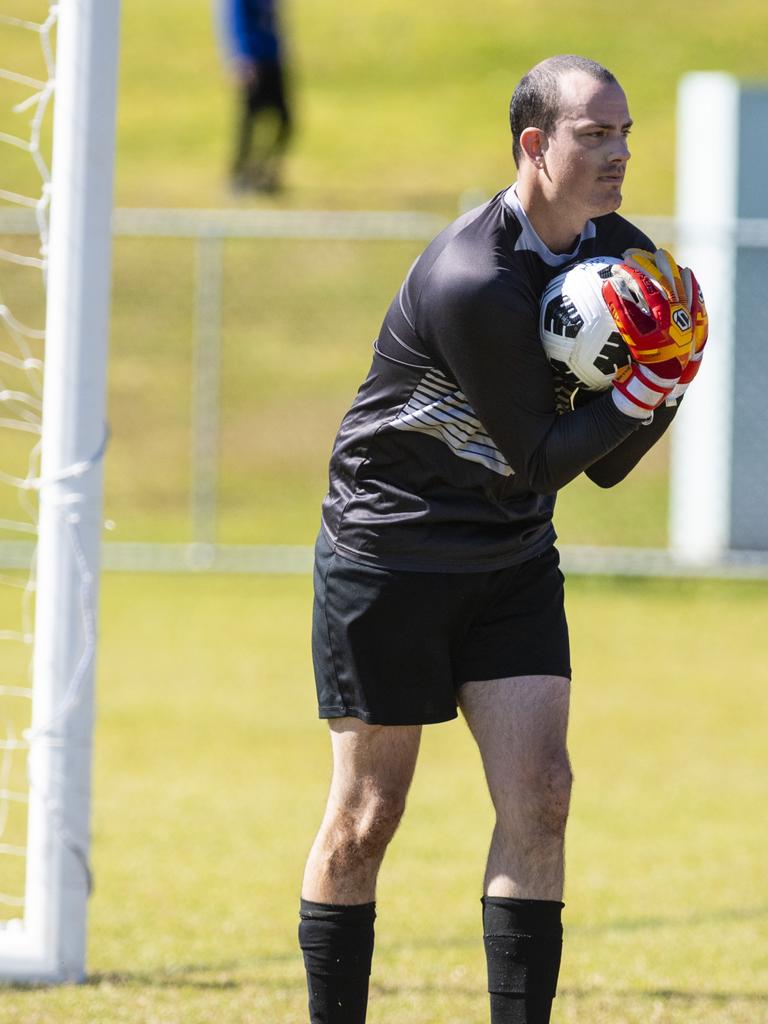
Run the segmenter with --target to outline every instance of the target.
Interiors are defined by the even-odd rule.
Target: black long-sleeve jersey
[[[554,377],[538,335],[539,299],[548,281],[570,263],[598,255],[619,256],[630,246],[654,250],[651,240],[617,213],[589,221],[569,254],[552,254],[534,231],[512,187],[447,226],[414,263],[388,311],[375,343],[372,366],[339,430],[330,462],[330,487],[322,509],[322,526],[338,554],[369,565],[415,571],[479,571],[505,567],[535,556],[555,541],[552,517],[557,490],[584,471],[601,486],[610,486],[624,477],[669,425],[675,409],[662,408],[647,427],[617,410],[609,389],[581,407],[558,414]]]

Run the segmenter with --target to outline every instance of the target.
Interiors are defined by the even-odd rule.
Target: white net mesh
[[[4,56],[13,66],[0,68],[0,151],[3,167],[0,195],[0,467],[0,543],[15,555],[3,557],[0,572],[0,922],[22,917],[24,905],[28,792],[28,758],[32,700],[31,666],[34,635],[34,542],[37,531],[37,490],[40,451],[46,267],[50,181],[51,102],[54,89],[54,40],[58,7],[27,0],[16,9],[8,2],[0,13],[0,39]]]

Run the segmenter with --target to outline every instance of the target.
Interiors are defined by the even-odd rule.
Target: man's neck
[[[525,182],[518,181],[516,189],[518,198],[533,228],[550,251],[555,254],[570,252],[574,247],[585,226],[585,221],[575,222],[572,212],[570,218],[567,213],[556,207],[537,190],[527,186]]]

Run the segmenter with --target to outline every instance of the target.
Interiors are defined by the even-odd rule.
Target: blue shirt
[[[280,48],[276,21],[274,0],[224,0],[224,20],[228,45],[233,57],[258,61],[279,59]]]

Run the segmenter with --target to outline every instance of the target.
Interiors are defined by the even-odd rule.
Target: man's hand
[[[699,369],[708,335],[708,317],[702,291],[695,276],[690,268],[679,266],[668,251],[660,248],[653,253],[640,249],[629,249],[624,253],[622,258],[629,266],[637,269],[665,285],[678,301],[683,301],[691,315],[694,328],[694,339],[692,353],[679,381],[667,399],[667,404],[673,404],[681,397]]]
[[[678,265],[672,255],[666,249],[657,249],[653,254],[649,251],[637,248],[630,248],[623,253],[622,258],[623,262],[661,284],[673,301],[684,302],[690,308],[690,302],[687,297],[682,278],[682,270]]]
[[[603,296],[619,331],[627,344],[632,361],[631,365],[614,380],[614,401],[620,410],[637,418],[649,419],[654,409],[669,397],[688,365],[694,347],[694,320],[682,293],[684,287],[680,278],[680,292],[675,279],[668,283],[662,274],[653,278],[634,266],[617,265],[612,276],[603,283]]]
[[[251,58],[243,56],[238,56],[232,62],[233,73],[237,79],[242,85],[255,86],[258,82],[261,72],[261,70],[259,62]]]

